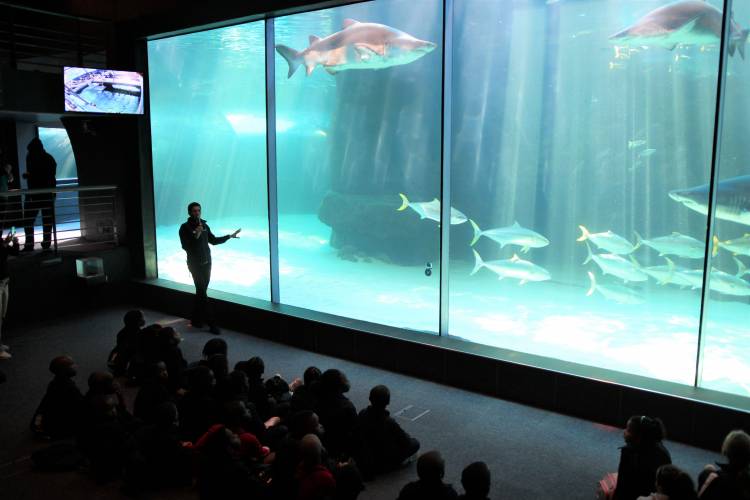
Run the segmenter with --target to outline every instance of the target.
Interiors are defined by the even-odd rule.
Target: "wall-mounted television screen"
[[[137,72],[73,67],[64,67],[65,111],[107,113],[130,114],[143,114],[143,75]]]

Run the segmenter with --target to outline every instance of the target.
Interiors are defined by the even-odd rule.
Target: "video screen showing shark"
[[[415,335],[443,335],[548,359],[554,359],[692,386],[697,378],[701,387],[750,397],[750,330],[745,320],[750,309],[750,155],[745,132],[750,111],[750,61],[746,61],[750,3],[737,1],[727,27],[727,82],[719,167],[711,178],[723,3],[717,0],[547,0],[454,2],[451,31],[452,68],[444,73],[443,1],[379,0],[275,18],[274,37],[280,296],[284,304],[408,330]],[[265,168],[264,41],[262,27],[235,26],[149,42],[159,277],[191,284],[176,231],[188,202],[197,199],[217,235],[242,227],[242,238],[213,249],[213,289],[251,297],[268,298],[268,228]],[[450,131],[450,200],[441,199],[442,131]],[[448,329],[440,331],[441,273],[448,273]],[[443,75],[451,76],[450,123],[443,128]],[[448,269],[440,269],[442,223],[449,230]],[[708,237],[710,186],[714,186],[713,231]],[[440,221],[443,207],[450,220]]]
[[[143,76],[139,72],[73,67],[64,67],[64,75],[65,111],[128,114],[143,114]]]

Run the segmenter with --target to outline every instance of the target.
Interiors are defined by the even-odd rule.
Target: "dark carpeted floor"
[[[604,473],[616,470],[622,437],[618,429],[437,384],[273,343],[226,330],[223,336],[229,344],[230,367],[239,360],[258,354],[265,360],[267,377],[279,372],[288,380],[301,375],[306,366],[315,365],[324,370],[331,367],[342,368],[352,383],[350,398],[358,409],[366,407],[369,389],[376,384],[386,384],[392,391],[391,413],[405,409],[399,420],[404,428],[422,442],[422,450],[439,449],[447,461],[446,479],[460,492],[460,472],[471,461],[484,460],[492,471],[492,499],[593,499],[596,483]],[[78,385],[85,393],[87,376],[92,371],[106,369],[106,360],[126,307],[104,310],[86,315],[33,324],[25,328],[6,332],[5,339],[12,349],[13,360],[0,361],[0,368],[8,375],[8,382],[0,386],[0,498],[18,500],[23,499],[126,498],[120,491],[118,484],[96,485],[82,472],[52,474],[33,471],[28,456],[43,445],[32,438],[28,429],[29,421],[52,375],[47,370],[49,359],[60,354],[71,354],[79,365]],[[185,321],[153,311],[145,311],[148,323],[157,322],[174,326],[184,337],[182,348],[186,358],[191,361],[199,358],[201,347],[212,335],[190,329]],[[414,464],[369,483],[361,499],[395,499],[401,487],[416,476]],[[703,465],[719,459],[715,453],[675,443],[668,443],[674,462],[695,477]],[[146,498],[198,498],[193,490],[160,492]]]

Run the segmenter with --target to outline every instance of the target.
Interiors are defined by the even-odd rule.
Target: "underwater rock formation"
[[[389,195],[361,195],[330,192],[322,201],[318,214],[319,219],[332,228],[330,244],[339,251],[339,257],[346,260],[366,262],[375,259],[398,265],[424,265],[429,262],[436,266],[439,262],[440,250],[439,245],[440,227],[433,221],[422,219],[412,211],[400,212],[396,210],[401,204],[401,200],[397,194]],[[468,253],[471,229],[467,227],[451,227],[451,242],[452,252]]]

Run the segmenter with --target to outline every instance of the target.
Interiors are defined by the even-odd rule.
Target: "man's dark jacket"
[[[194,222],[190,217],[186,222],[182,224],[179,230],[179,234],[182,247],[187,253],[187,261],[188,265],[205,265],[211,263],[211,254],[209,244],[216,245],[226,242],[230,238],[230,234],[220,237],[216,237],[211,231],[205,220],[200,219],[204,229],[199,238],[194,237],[194,232],[198,224]]]

